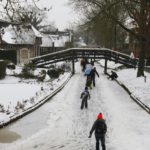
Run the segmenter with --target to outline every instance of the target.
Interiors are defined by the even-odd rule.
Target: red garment
[[[102,113],[99,113],[97,117],[97,119],[103,119]]]

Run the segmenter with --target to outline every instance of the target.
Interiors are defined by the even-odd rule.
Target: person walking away
[[[99,150],[99,141],[101,141],[102,150],[106,150],[105,141],[105,135],[107,131],[107,126],[104,119],[103,120],[103,116],[102,113],[99,113],[97,117],[97,119],[94,123],[91,129],[89,134],[89,138],[91,138],[93,131],[95,131],[96,147],[96,150]]]
[[[92,89],[92,79],[90,73],[88,76],[87,74],[86,85],[85,86],[91,89]]]
[[[88,90],[88,87],[85,87],[85,89],[81,94],[80,98],[82,99],[81,105],[81,109],[83,109],[85,105],[85,108],[89,108],[88,107],[88,101],[87,103],[88,97],[90,100],[90,94]]]
[[[84,76],[87,76],[86,83],[86,85],[84,86],[86,86],[91,89],[92,89],[92,80],[91,75],[92,65],[91,64],[87,64],[86,67],[85,71]]]
[[[99,78],[99,75],[96,69],[96,67],[94,67],[91,71],[90,73],[92,82],[93,82],[93,86],[95,87],[95,76],[96,74]]]
[[[81,65],[83,73],[85,71],[86,65],[85,59],[81,59],[80,65]]]
[[[92,68],[93,68],[91,64],[86,64],[86,67],[84,72],[84,76],[90,75]]]

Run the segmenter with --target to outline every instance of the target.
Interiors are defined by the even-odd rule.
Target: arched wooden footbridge
[[[104,48],[72,48],[68,49],[52,53],[45,55],[40,56],[30,59],[30,61],[38,67],[44,67],[47,65],[58,62],[63,61],[68,61],[66,60],[72,61],[72,71],[73,75],[75,71],[75,66],[74,64],[76,59],[81,58],[86,58],[94,60],[94,61],[102,59],[105,59],[105,62],[104,73],[107,73],[107,62],[108,60],[113,61],[116,63],[119,63],[124,65],[127,67],[136,67],[138,62],[138,59],[131,58],[130,56],[119,52]]]

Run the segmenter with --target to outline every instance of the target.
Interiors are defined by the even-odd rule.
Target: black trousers
[[[96,141],[96,150],[100,150],[99,145],[99,141],[101,141],[102,150],[106,150],[105,141],[105,135],[95,135]]]
[[[92,77],[93,86],[95,87],[95,77]]]
[[[81,110],[82,108],[83,110],[84,106],[86,107],[84,108],[88,108],[87,98],[83,98],[81,104]]]

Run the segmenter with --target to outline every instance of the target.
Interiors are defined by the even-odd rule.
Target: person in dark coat
[[[96,74],[99,78],[99,75],[96,69],[96,67],[94,67],[91,71],[90,73],[92,82],[93,82],[93,86],[95,87],[95,76]]]
[[[81,94],[80,98],[82,99],[81,105],[81,109],[83,109],[85,105],[85,108],[89,108],[88,107],[88,101],[87,103],[88,97],[90,100],[90,94],[88,90],[88,87],[85,87],[85,89]]]
[[[80,66],[81,64],[82,70],[84,72],[86,67],[86,63],[85,59],[81,59]]]
[[[115,73],[117,72],[111,71],[111,75],[107,78],[113,80],[117,78],[119,76]]]
[[[91,89],[92,89],[92,80],[91,75],[87,75],[86,84],[85,86]]]
[[[99,150],[99,141],[101,141],[102,150],[106,150],[105,141],[105,135],[107,131],[107,126],[104,119],[103,120],[103,116],[102,113],[99,113],[97,117],[97,119],[94,123],[91,129],[89,134],[89,138],[91,138],[93,131],[95,131],[96,145],[96,150]]]

